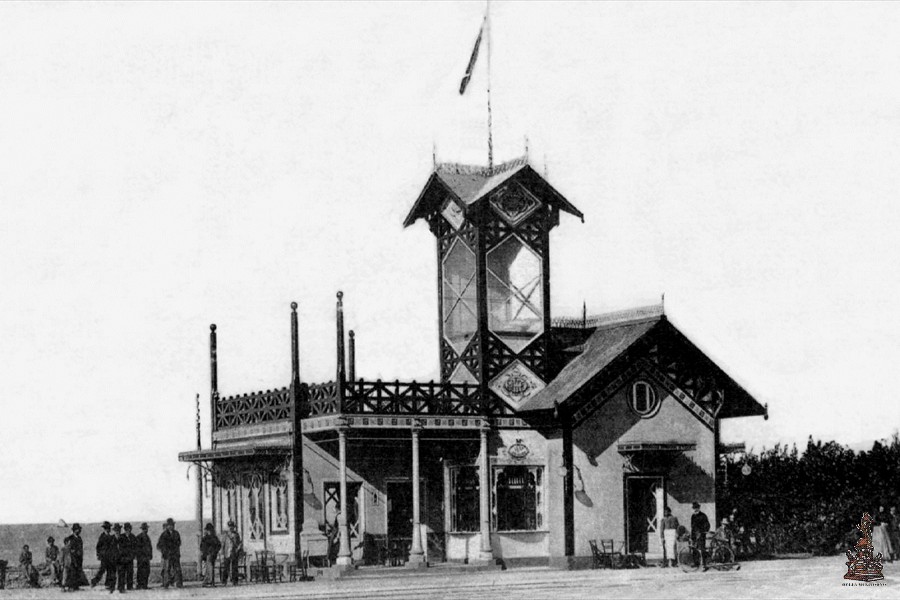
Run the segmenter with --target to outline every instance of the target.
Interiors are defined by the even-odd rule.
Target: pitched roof
[[[523,183],[533,191],[538,198],[578,217],[583,220],[583,214],[551,186],[530,167],[526,158],[522,157],[491,167],[450,163],[438,163],[404,222],[404,226],[408,226],[440,206],[449,193],[466,206],[476,203],[507,181],[520,175]]]
[[[588,328],[597,327],[583,345],[581,353],[565,366],[560,372],[546,387],[522,404],[516,411],[521,412],[548,410],[565,403],[634,344],[656,329],[661,335],[673,336],[684,352],[701,357],[708,364],[719,373],[721,385],[726,389],[726,400],[716,416],[720,419],[734,417],[767,415],[767,410],[737,382],[727,374],[666,319],[661,305],[636,308],[580,319],[554,320],[554,325],[565,327],[582,327],[586,321]]]
[[[621,321],[608,325],[599,327],[585,342],[583,352],[569,363],[548,385],[534,396],[526,401],[518,408],[518,412],[522,412],[553,409],[556,404],[562,404],[572,396],[620,355],[655,326],[662,317],[659,315],[651,317],[644,317],[631,321]]]

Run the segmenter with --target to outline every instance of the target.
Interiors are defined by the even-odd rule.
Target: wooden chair
[[[300,556],[294,555],[293,560],[289,560],[287,563],[288,574],[290,582],[301,581],[306,581],[310,578],[308,577],[309,561],[309,549],[305,549]]]
[[[604,539],[599,543],[601,544],[600,549],[604,562],[608,563],[609,567],[608,568],[618,569],[623,567],[623,554],[621,549],[617,551],[615,548],[615,543],[613,539]]]
[[[250,577],[251,581],[260,581],[268,583],[277,579],[277,573],[276,554],[272,551],[257,551],[255,554],[255,560],[250,566]]]
[[[589,540],[588,542],[591,550],[592,558],[592,569],[605,568],[609,568],[609,566],[606,562],[605,557],[601,552],[597,545],[597,540]]]

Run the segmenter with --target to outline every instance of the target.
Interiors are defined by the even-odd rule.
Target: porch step
[[[470,564],[446,562],[431,564],[428,568],[416,569],[406,568],[402,566],[391,567],[377,566],[363,566],[343,572],[338,576],[342,578],[365,579],[380,579],[410,577],[433,576],[503,570],[503,566],[495,563],[483,564]]]

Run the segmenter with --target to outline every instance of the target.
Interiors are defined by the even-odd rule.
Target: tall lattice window
[[[530,466],[508,465],[495,467],[494,471],[493,512],[494,527],[498,531],[508,531],[537,530],[543,528],[543,468],[539,466]]]
[[[340,509],[340,482],[324,482],[324,513],[326,533],[330,535],[337,521],[337,515]],[[361,486],[361,482],[347,482],[348,502],[348,508],[347,521],[350,537],[358,537],[360,530],[359,494]]]
[[[223,526],[227,526],[227,522],[234,522],[240,530],[240,526],[239,501],[237,488],[237,484],[233,478],[229,478],[225,482],[223,490],[223,511],[224,513]]]
[[[270,493],[269,497],[270,501],[269,512],[271,521],[270,528],[273,533],[287,533],[289,523],[288,512],[288,493],[287,480],[278,475],[274,475],[270,478],[269,487]]]
[[[472,466],[461,466],[450,469],[450,476],[451,525],[452,531],[461,532],[474,532],[480,530],[479,476],[478,467]]]
[[[259,540],[263,539],[265,535],[264,520],[264,493],[262,477],[258,474],[253,474],[249,476],[249,485],[247,486],[248,508],[248,522],[247,524],[250,540]]]

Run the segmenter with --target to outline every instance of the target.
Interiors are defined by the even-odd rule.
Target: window
[[[273,533],[287,533],[288,527],[288,505],[287,480],[277,475],[273,475],[270,480],[270,494],[269,498],[270,502],[269,512],[271,520],[270,528]]]
[[[445,338],[459,355],[464,351],[477,330],[476,277],[475,254],[460,240],[456,240],[444,259],[442,266],[442,291],[443,329]]]
[[[517,353],[522,350],[543,331],[543,303],[542,266],[540,257],[516,236],[511,236],[487,253],[487,285],[489,328],[512,350]]]
[[[631,392],[630,405],[633,411],[642,417],[649,417],[653,415],[659,407],[659,403],[653,387],[645,381],[638,381],[633,384]]]
[[[462,466],[451,469],[450,474],[451,504],[451,530],[457,532],[475,532],[480,530],[479,472],[476,466]]]
[[[542,499],[542,480],[543,468],[538,466],[515,466],[494,467],[494,526],[496,531],[520,531],[537,530],[543,528]]]
[[[251,540],[260,540],[265,536],[264,525],[264,494],[262,477],[258,474],[253,474],[249,476],[249,485],[247,486],[248,510],[248,524],[249,536]]]
[[[226,480],[222,495],[223,512],[224,514],[223,525],[227,525],[228,521],[233,521],[240,530],[241,526],[241,521],[238,506],[238,493],[236,483],[234,479],[230,478]]]

